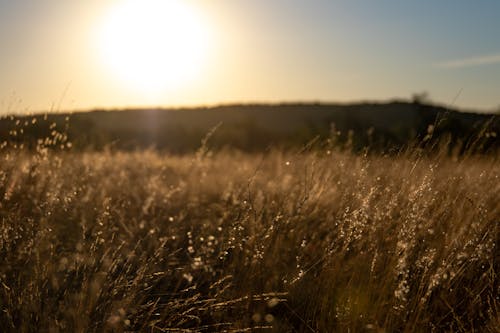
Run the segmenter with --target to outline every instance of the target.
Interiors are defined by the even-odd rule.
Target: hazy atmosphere
[[[500,333],[500,1],[430,0],[411,1],[305,0],[0,0],[0,332],[155,333],[267,332],[274,333],[421,333],[456,332]]]
[[[414,93],[426,91],[434,102],[448,105],[459,95],[455,102],[456,107],[485,111],[495,111],[500,103],[500,44],[498,39],[500,2],[493,0],[398,1],[394,0],[368,1],[315,0],[311,1],[287,0],[268,1],[242,0],[220,1],[114,1],[0,0],[0,112],[41,111],[58,108],[64,110],[137,106],[178,106],[249,102],[290,102],[303,101],[341,102],[363,100],[407,99]]]

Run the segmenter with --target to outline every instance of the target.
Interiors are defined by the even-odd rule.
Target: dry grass
[[[499,332],[499,280],[500,165],[495,157],[465,157],[457,160],[440,155],[426,157],[414,151],[390,157],[356,155],[338,150],[292,154],[275,151],[260,155],[248,155],[235,152],[207,153],[183,157],[165,156],[149,151],[130,153],[108,152],[93,153],[47,152],[29,153],[4,149],[0,154],[0,331],[5,332],[112,332],[133,331],[156,332],[242,332],[246,331],[303,332],[394,332],[465,331]]]

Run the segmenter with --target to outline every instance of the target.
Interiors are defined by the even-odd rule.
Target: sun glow
[[[176,89],[197,78],[201,73],[205,61],[208,55],[208,49],[210,45],[208,27],[203,20],[202,16],[184,1],[162,0],[128,0],[120,2],[111,9],[104,19],[103,23],[99,29],[99,53],[106,68],[110,69],[119,80],[127,83],[134,89],[148,95],[155,95]]]

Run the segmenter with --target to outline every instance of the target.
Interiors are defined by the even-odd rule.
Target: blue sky
[[[391,0],[366,1],[286,0],[230,0],[208,1],[185,0],[203,19],[205,29],[210,30],[210,50],[197,77],[187,83],[162,87],[154,96],[123,82],[119,75],[108,70],[99,59],[95,41],[99,36],[99,26],[123,1],[106,1],[92,0],[77,2],[58,0],[0,0],[0,112],[45,110],[50,108],[79,109],[102,107],[193,105],[244,102],[318,101],[339,102],[409,98],[414,93],[426,91],[436,103],[449,104],[460,91],[455,105],[465,109],[496,110],[500,104],[500,1],[486,0],[399,1]],[[169,68],[189,66],[178,63]]]

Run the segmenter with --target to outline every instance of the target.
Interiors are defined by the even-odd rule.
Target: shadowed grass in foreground
[[[1,152],[0,159],[0,331],[7,332],[47,331],[52,332],[85,331],[210,332],[217,331],[380,332],[476,331],[495,332],[499,326],[499,272],[500,165],[495,157],[466,157],[456,160],[443,156],[425,157],[413,152],[394,157],[361,156],[339,151],[287,154],[275,151],[262,155],[247,155],[234,152],[178,157],[164,156],[148,151],[132,153],[47,153]]]

